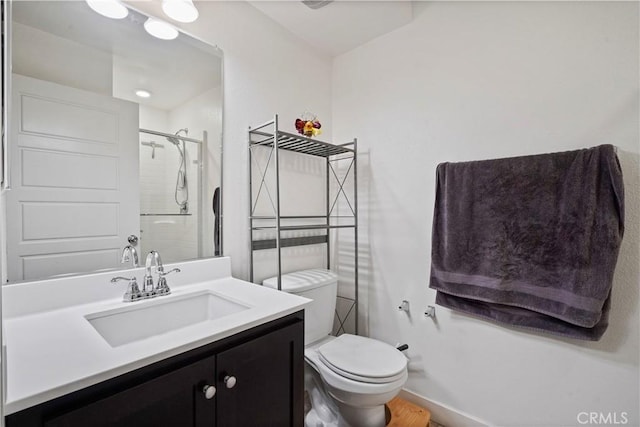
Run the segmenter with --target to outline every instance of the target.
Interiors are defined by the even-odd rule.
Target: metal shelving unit
[[[328,232],[333,229],[353,229],[354,237],[354,273],[355,299],[353,303],[355,331],[358,332],[358,246],[357,183],[357,139],[338,145],[279,130],[277,114],[273,119],[257,127],[249,128],[248,134],[249,148],[248,162],[249,180],[249,189],[250,281],[254,281],[254,251],[272,249],[277,250],[277,266],[278,290],[282,285],[282,248],[298,246],[322,244],[326,244],[326,268],[331,269],[330,260],[331,240]],[[280,150],[326,159],[326,210],[323,215],[281,216],[281,195],[279,154]],[[275,177],[275,194],[271,203],[274,215],[255,215],[257,203],[265,184],[265,178],[272,160]],[[254,149],[270,149],[267,162],[263,169],[256,163],[261,175],[261,181],[256,193],[253,184]],[[324,230],[325,234],[299,237],[282,237],[283,231]],[[341,192],[350,212],[350,215],[339,215],[334,212]],[[345,175],[341,181],[334,166],[335,162],[350,162]],[[344,190],[344,186],[349,175],[353,178],[353,200],[351,201]],[[256,238],[256,231],[274,230],[275,238]],[[333,177],[337,183],[337,189],[334,201],[330,199],[330,191]],[[282,221],[298,221],[297,225],[282,225]],[[349,219],[349,224],[337,223]]]

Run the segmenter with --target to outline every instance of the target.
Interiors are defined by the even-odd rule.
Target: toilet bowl
[[[329,270],[316,269],[290,273],[282,276],[282,290],[309,298],[313,300],[305,309],[305,389],[310,397],[312,409],[306,414],[305,423],[306,427],[383,427],[385,423],[384,404],[397,395],[407,380],[407,358],[393,346],[374,339],[350,334],[343,334],[337,337],[330,335],[335,308],[337,285],[337,276]],[[263,285],[277,288],[277,278],[264,280]]]
[[[392,346],[373,339],[347,334],[336,337],[328,337],[305,347],[305,359],[309,367],[316,371],[327,393],[333,400],[338,409],[341,421],[336,426],[369,427],[385,425],[384,404],[397,395],[407,380],[406,358]]]

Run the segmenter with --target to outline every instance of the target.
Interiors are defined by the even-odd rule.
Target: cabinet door
[[[203,427],[215,426],[215,397],[206,398],[204,391],[205,385],[213,385],[215,381],[215,357],[209,357],[193,364],[153,379],[62,415],[44,422],[44,427]]]
[[[302,321],[257,338],[218,354],[217,363],[218,367],[217,390],[217,418],[219,427],[245,426],[258,427],[291,427],[303,425],[304,373],[304,327]],[[225,378],[234,377],[225,383]]]

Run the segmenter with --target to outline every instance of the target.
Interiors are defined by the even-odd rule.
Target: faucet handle
[[[162,271],[157,272],[159,276],[158,283],[155,289],[156,294],[161,295],[168,295],[171,291],[167,283],[165,276],[171,273],[176,272],[182,271],[178,268],[174,268],[166,272]]]
[[[137,279],[134,277],[130,278],[119,276],[115,277],[113,277],[110,281],[111,283],[115,283],[119,281],[125,280],[130,281],[134,281]]]
[[[142,293],[141,293],[137,283],[136,277],[128,278],[119,276],[111,279],[111,283],[115,283],[122,280],[126,280],[129,281],[126,292],[123,296],[123,302],[130,302],[135,301],[142,298]]]
[[[163,271],[158,274],[162,277],[163,277],[171,273],[176,272],[180,272],[182,271],[178,268],[174,268],[166,272]]]

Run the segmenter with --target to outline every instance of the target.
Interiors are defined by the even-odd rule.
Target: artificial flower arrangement
[[[304,113],[301,117],[296,119],[295,124],[296,129],[299,133],[308,137],[312,137],[321,134],[321,123],[317,119],[315,115],[308,113]]]

